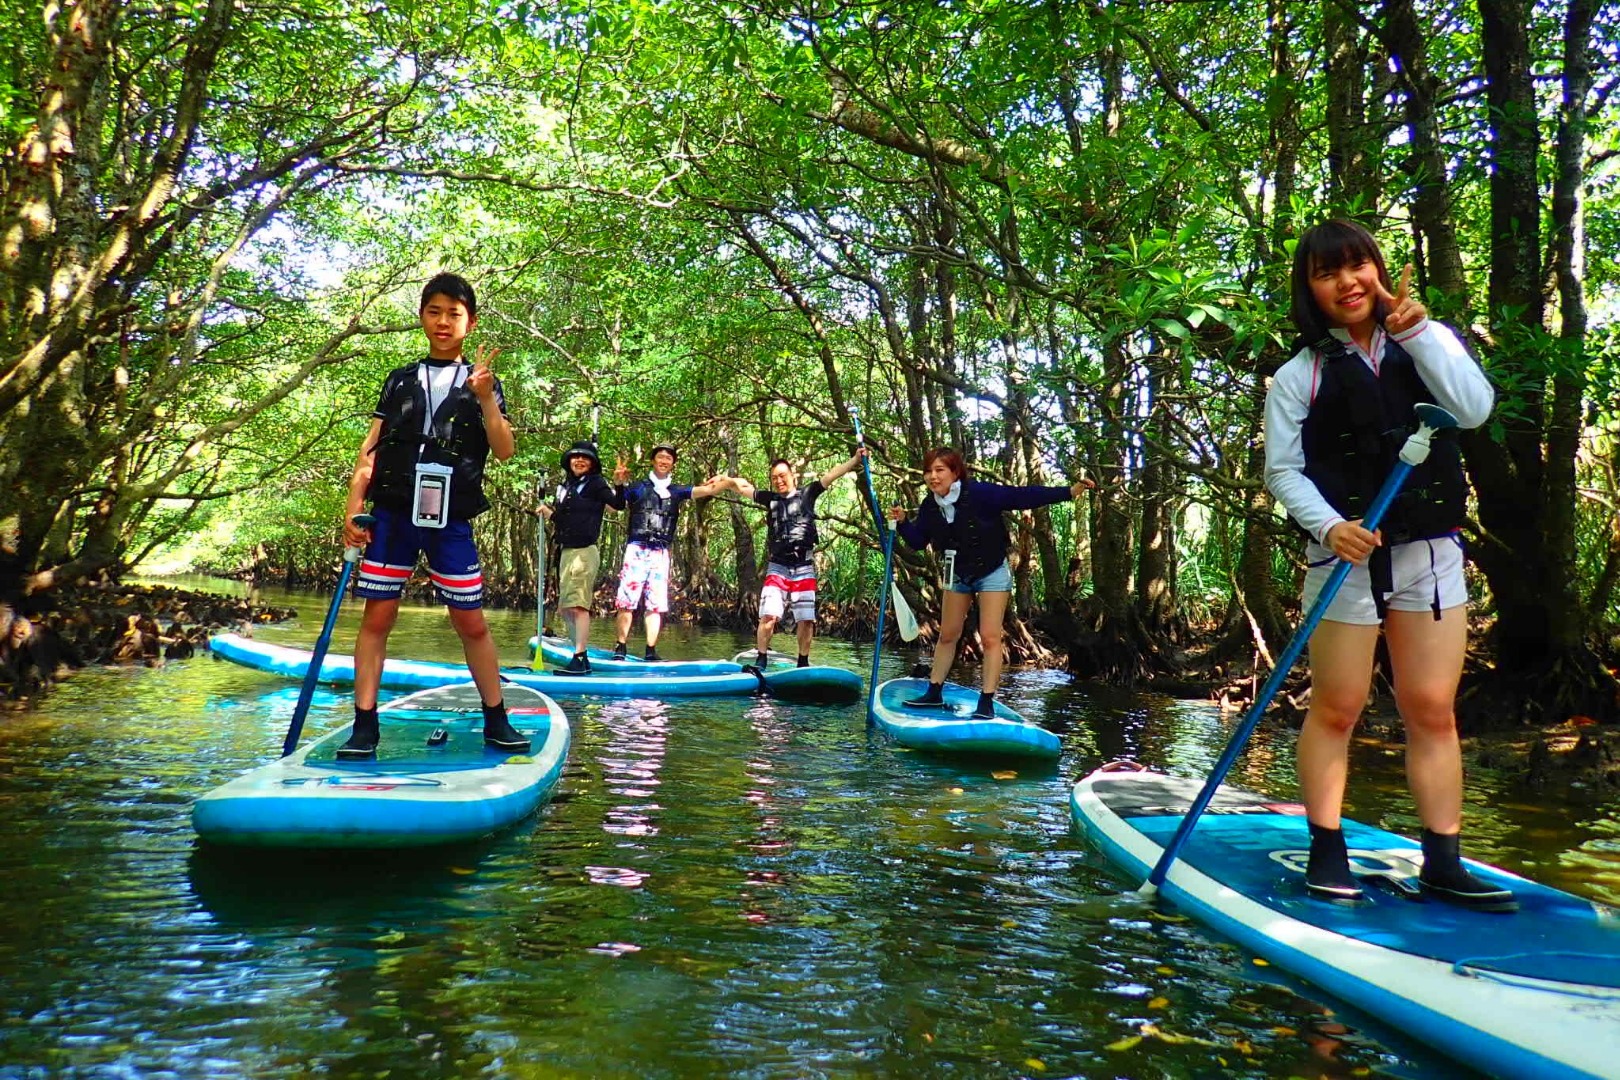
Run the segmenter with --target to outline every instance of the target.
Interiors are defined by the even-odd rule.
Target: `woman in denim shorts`
[[[913,517],[902,507],[890,508],[902,540],[919,551],[932,546],[944,563],[946,589],[942,602],[941,625],[927,690],[921,697],[904,703],[917,709],[943,706],[942,686],[956,655],[968,611],[976,596],[979,603],[979,630],[983,651],[983,684],[973,719],[994,718],[994,699],[1004,662],[1002,629],[1013,583],[1006,556],[1010,541],[1003,516],[1006,511],[1031,509],[1077,498],[1096,484],[1085,478],[1069,486],[1010,486],[969,479],[963,458],[953,448],[930,449],[923,461],[924,479],[929,491]]]

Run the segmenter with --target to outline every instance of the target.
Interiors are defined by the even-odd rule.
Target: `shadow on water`
[[[186,862],[192,896],[220,927],[246,931],[321,924],[340,925],[423,916],[462,892],[495,843],[493,839],[473,844],[380,852],[247,850],[197,843]]]

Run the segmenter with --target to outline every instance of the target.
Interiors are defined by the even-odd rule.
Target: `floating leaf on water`
[[[1035,1071],[1045,1071],[1046,1067],[1043,1061],[1033,1058],[1025,1059],[1024,1064],[1026,1067]]]
[[[997,770],[992,772],[992,777],[997,780],[1008,780],[1017,778],[1018,774],[1015,770]]]
[[[405,940],[406,936],[404,932],[397,930],[380,935],[373,939],[377,944],[396,944]]]
[[[471,875],[477,872],[475,868],[470,867],[452,866],[450,869],[452,873],[459,875]]]
[[[954,795],[963,795],[964,789],[960,787],[954,787],[947,790]]]
[[[1016,929],[1019,925],[1016,921],[1010,920],[1003,920],[1000,925],[1005,929]]]
[[[1253,965],[1259,967],[1266,967],[1270,966],[1269,961],[1255,956],[1252,961]]]
[[[1173,975],[1177,973],[1172,967],[1161,965],[1155,968],[1156,973],[1164,975]]]
[[[1147,914],[1149,918],[1168,923],[1186,923],[1190,920],[1187,917],[1150,910]]]
[[[1117,1041],[1106,1046],[1105,1049],[1109,1051],[1118,1052],[1133,1049],[1143,1041],[1142,1035],[1133,1035]]]
[[[1168,1006],[1169,1000],[1165,997],[1160,996],[1150,1000],[1146,1006],[1150,1009],[1162,1009]]]
[[[1290,1037],[1298,1034],[1297,1030],[1284,1026],[1276,1026],[1271,1029],[1272,1033],[1279,1036]]]

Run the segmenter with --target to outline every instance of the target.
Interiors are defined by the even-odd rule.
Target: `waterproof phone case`
[[[412,523],[418,527],[439,529],[447,526],[450,500],[450,488],[453,471],[451,467],[433,463],[421,462],[416,465],[412,514]]]
[[[956,558],[957,552],[953,549],[949,549],[944,552],[942,567],[942,583],[944,588],[948,590],[953,588],[956,583]]]

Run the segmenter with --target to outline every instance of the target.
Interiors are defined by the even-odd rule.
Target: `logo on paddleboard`
[[[1348,852],[1351,871],[1358,876],[1417,881],[1421,869],[1421,852],[1415,849],[1372,849],[1350,848]],[[1304,875],[1307,868],[1309,853],[1306,849],[1280,849],[1269,852],[1270,858],[1292,872]]]

